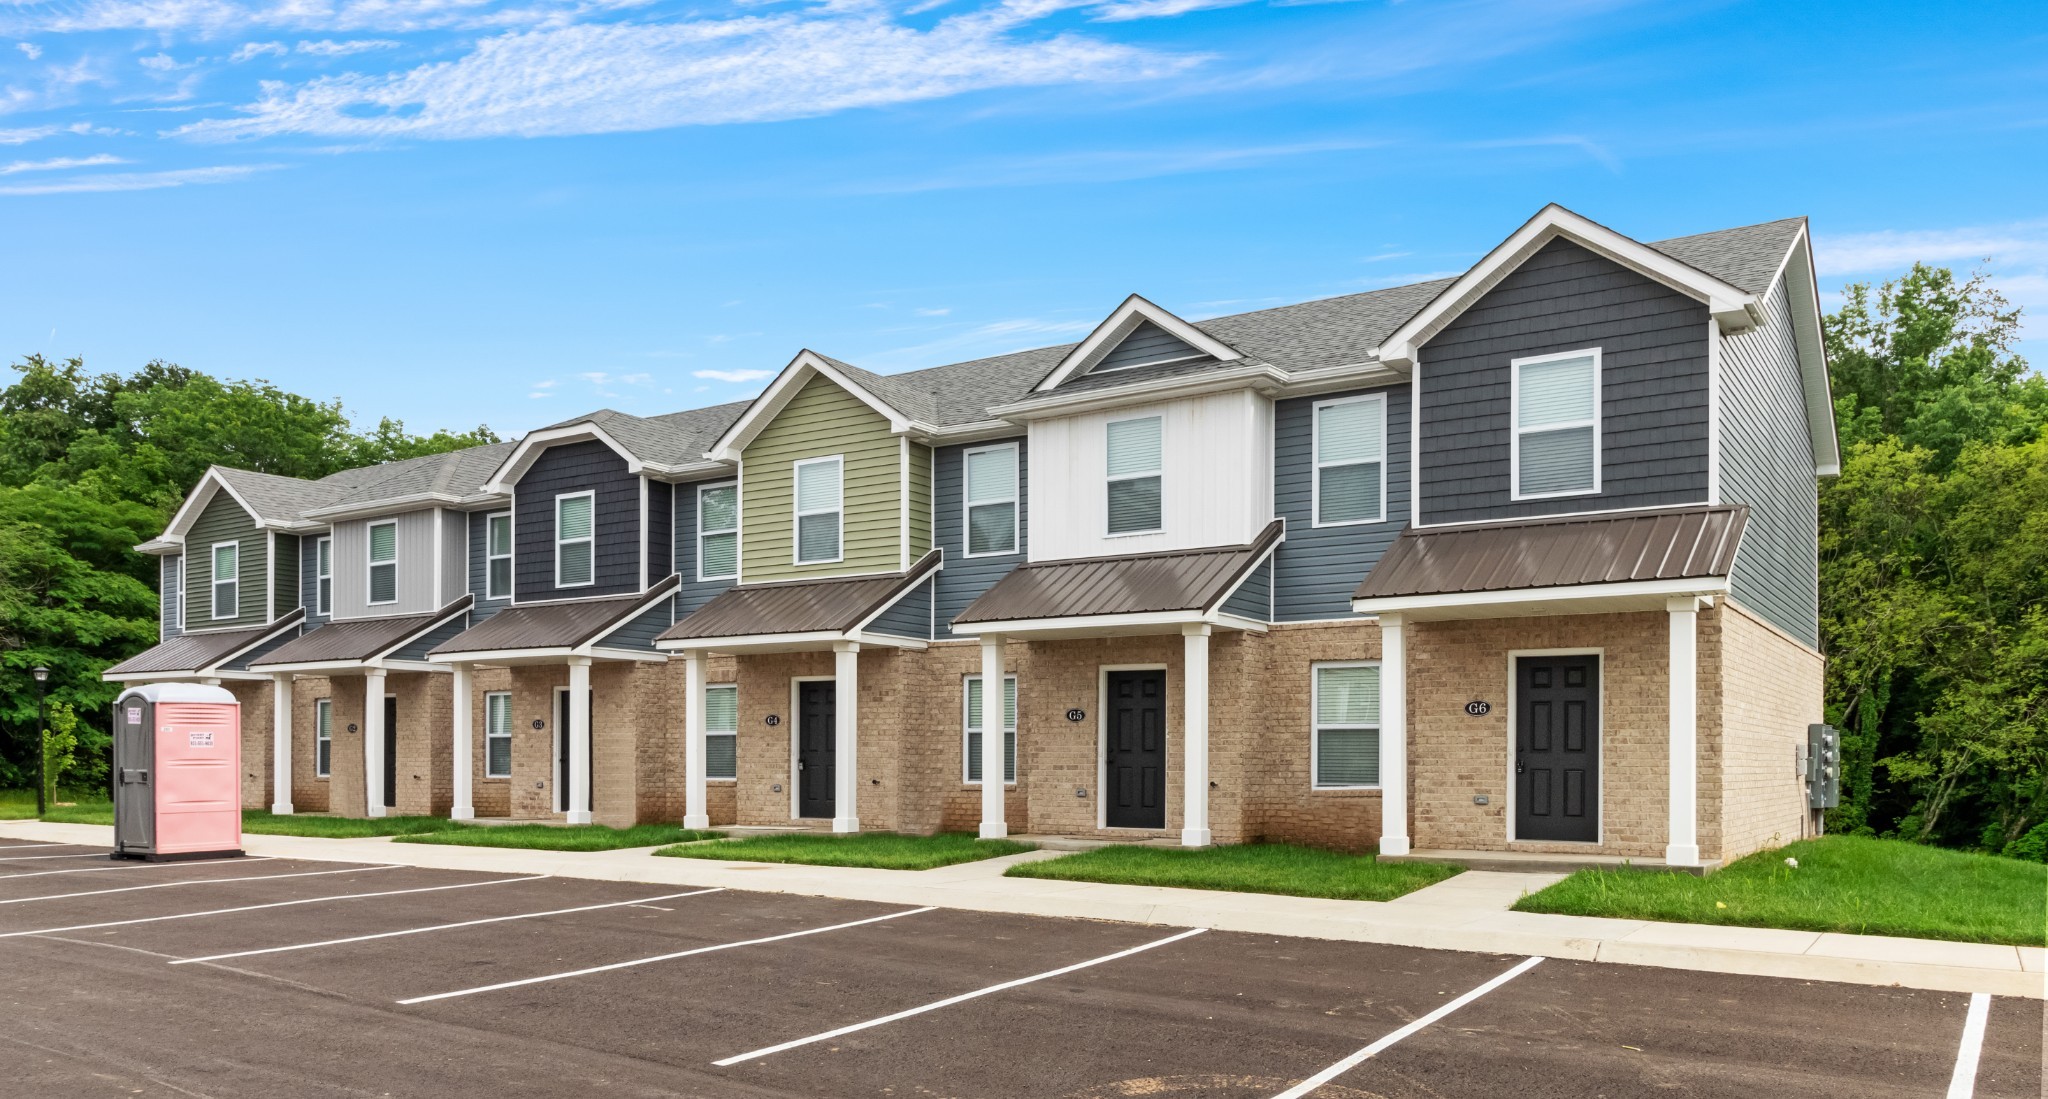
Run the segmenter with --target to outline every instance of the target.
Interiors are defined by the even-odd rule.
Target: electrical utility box
[[[1835,727],[1824,724],[1811,724],[1809,728],[1805,755],[1807,788],[1810,809],[1830,809],[1838,806],[1840,795],[1841,763],[1840,733]]]
[[[165,683],[132,688],[122,693],[114,703],[115,858],[166,860],[241,855],[240,706],[231,693],[217,686]]]

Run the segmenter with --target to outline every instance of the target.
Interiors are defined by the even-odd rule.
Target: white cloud
[[[39,60],[42,55],[43,51],[39,45],[28,42],[18,42],[15,47],[31,61]]]
[[[1116,0],[1094,8],[1096,21],[1115,22],[1171,17],[1198,11],[1240,6],[1252,0]]]
[[[1133,181],[1187,173],[1251,168],[1289,157],[1357,151],[1383,146],[1383,142],[1361,139],[1335,139],[1288,144],[1210,148],[1151,148],[1087,151],[1030,157],[989,159],[926,178],[881,181],[849,188],[856,193],[915,193],[923,191],[1077,183],[1092,184]]]
[[[652,375],[647,373],[632,373],[619,376],[615,381],[625,385],[650,385],[653,380]]]
[[[693,372],[694,378],[738,384],[762,380],[774,376],[776,371],[761,369],[736,369],[732,370],[706,369]]]
[[[51,171],[124,164],[129,162],[120,157],[109,154],[98,154],[82,158],[60,157],[37,161],[16,161],[0,166],[0,176],[39,171]]]
[[[172,71],[184,66],[168,55],[161,52],[155,55],[139,59],[138,64],[143,68],[162,73]]]
[[[562,24],[584,13],[643,7],[648,0],[526,0],[508,5],[486,0],[274,0],[268,3],[238,3],[231,0],[83,0],[61,5],[14,4],[11,18],[0,18],[0,27],[18,33],[81,33],[101,31],[149,31],[161,37],[217,38],[255,28],[289,28],[303,32],[319,31],[399,33],[438,29],[481,29]]]
[[[1143,80],[1179,71],[1198,61],[1071,34],[1035,36],[1016,33],[1055,0],[1014,0],[945,19],[925,31],[898,23],[882,10],[823,11],[653,23],[582,24],[487,37],[463,58],[384,75],[340,74],[300,84],[266,83],[259,100],[242,108],[246,117],[206,119],[175,132],[215,140],[289,133],[363,137],[415,136],[447,139],[636,131],[668,127],[787,119],[949,96],[980,89],[1106,80]]]
[[[279,41],[245,43],[230,55],[229,60],[233,63],[243,63],[264,56],[282,56],[289,53],[289,48]]]
[[[253,174],[282,167],[282,165],[241,165],[237,166],[220,166],[141,173],[113,173],[70,177],[45,183],[0,185],[0,195],[18,196],[69,193],[103,193],[160,189],[196,184],[224,183],[243,179]]]
[[[1567,134],[1490,140],[1471,142],[1468,147],[1477,149],[1542,148],[1558,147],[1578,150],[1613,173],[1618,174],[1622,171],[1622,163],[1619,157],[1602,144],[1582,135]]]
[[[403,43],[387,39],[340,41],[329,40],[311,41],[300,41],[296,47],[297,53],[318,56],[337,57],[372,51],[399,48]]]
[[[1967,263],[1975,261],[2048,263],[2048,222],[2036,221],[1996,226],[1922,230],[1894,230],[1849,234],[1816,234],[1814,242],[1816,265],[1822,275],[1895,273],[1905,269],[1918,260],[1933,263]]]
[[[941,317],[949,315],[952,309],[948,308],[918,308],[913,310],[915,315],[923,317]]]
[[[0,146],[24,144],[63,134],[105,136],[120,136],[124,131],[106,127],[96,127],[86,121],[68,124],[50,124],[24,128],[0,129]]]

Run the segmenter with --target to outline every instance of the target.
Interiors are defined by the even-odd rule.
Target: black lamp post
[[[44,666],[37,666],[30,670],[38,689],[37,748],[38,764],[38,777],[36,787],[37,814],[40,819],[46,811],[45,792],[47,777],[46,742],[46,711],[45,698],[46,684],[50,670]]]

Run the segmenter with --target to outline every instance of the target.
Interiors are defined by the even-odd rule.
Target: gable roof
[[[162,642],[105,670],[101,678],[110,681],[178,675],[185,676],[216,672],[224,665],[284,632],[297,632],[305,616],[303,608],[294,608],[291,612],[270,623],[247,629],[188,632]]]
[[[329,621],[249,663],[252,670],[290,666],[354,664],[387,656],[435,627],[468,610],[474,601],[473,595],[465,594],[453,603],[436,611],[410,615]]]
[[[531,604],[514,604],[431,649],[427,659],[439,663],[469,658],[478,653],[493,654],[564,650],[588,650],[619,626],[671,596],[681,579],[673,572],[645,591],[622,595]]]
[[[954,627],[1124,615],[1207,614],[1216,610],[1281,541],[1285,522],[1276,518],[1249,544],[1091,558],[1030,562],[1008,572],[953,620]]]
[[[938,571],[943,551],[933,549],[906,571],[858,577],[828,578],[734,586],[721,593],[656,638],[658,648],[686,647],[664,643],[819,634],[849,634],[864,627]]]

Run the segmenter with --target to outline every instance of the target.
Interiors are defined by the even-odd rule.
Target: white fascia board
[[[444,654],[429,653],[426,658],[427,663],[437,666],[458,663],[525,664],[554,663],[580,654],[565,645],[542,648],[468,651]]]
[[[972,637],[994,634],[1027,639],[1033,635],[1112,636],[1123,634],[1177,632],[1182,625],[1210,622],[1211,618],[1198,609],[1166,612],[1145,612],[952,624],[953,634]]]
[[[829,650],[834,643],[852,639],[842,631],[809,631],[794,633],[747,635],[661,640],[655,642],[656,649],[665,652],[721,652]]]
[[[184,539],[182,535],[170,535],[166,534],[132,547],[136,552],[149,555],[167,556],[184,553]]]
[[[1320,395],[1357,389],[1366,389],[1397,384],[1409,380],[1407,374],[1387,367],[1376,360],[1286,373],[1284,385],[1273,395],[1276,399]]]
[[[903,413],[864,388],[807,348],[798,354],[709,449],[705,457],[719,463],[736,463],[745,447],[771,422],[813,376],[824,376],[890,421],[892,433],[914,434],[918,425]]]
[[[989,419],[941,428],[935,428],[927,441],[934,446],[968,444],[1024,438],[1019,424],[1005,419]]]
[[[594,422],[582,421],[567,426],[530,432],[521,438],[514,450],[487,478],[482,486],[482,492],[492,495],[509,495],[516,482],[538,457],[540,452],[554,445],[593,440],[602,442],[626,461],[628,473],[638,475],[643,471],[643,461]]]
[[[227,482],[218,472],[218,467],[210,466],[167,525],[163,537],[175,536],[181,540],[216,493],[225,490],[260,529],[264,526],[261,517]]]
[[[1112,408],[1249,388],[1265,393],[1276,393],[1289,379],[1287,374],[1271,364],[1257,363],[1196,374],[1154,380],[1106,389],[1033,397],[988,409],[990,413],[1018,423]]]
[[[1149,320],[1184,342],[1220,361],[1234,361],[1244,356],[1239,351],[1137,294],[1132,294],[1079,344],[1065,356],[1034,389],[1039,392],[1051,391],[1072,377],[1089,370],[1143,323]]]
[[[1586,612],[1597,612],[1615,601],[1646,598],[1664,598],[1687,595],[1710,596],[1725,593],[1729,587],[1729,577],[1704,577],[1575,585],[1491,591],[1384,597],[1352,600],[1351,607],[1355,613],[1371,615],[1498,607],[1511,608],[1518,604],[1584,604]]]
[[[1401,371],[1412,369],[1419,347],[1551,240],[1562,237],[1707,304],[1711,314],[1724,333],[1754,327],[1761,306],[1757,296],[1553,203],[1546,206],[1394,332],[1373,353],[1382,364]]]
[[[270,680],[270,674],[223,670],[218,671],[141,673],[119,674],[108,672],[102,673],[103,682],[126,683],[171,682],[205,679],[216,679],[259,682]]]
[[[399,514],[440,506],[453,506],[464,502],[462,497],[446,493],[426,492],[361,503],[337,505],[305,512],[306,521],[317,521],[321,529],[325,529],[334,522]]]
[[[1777,275],[1785,284],[1802,385],[1815,476],[1835,476],[1840,474],[1840,452],[1824,340],[1818,288],[1807,227],[1802,226]]]

